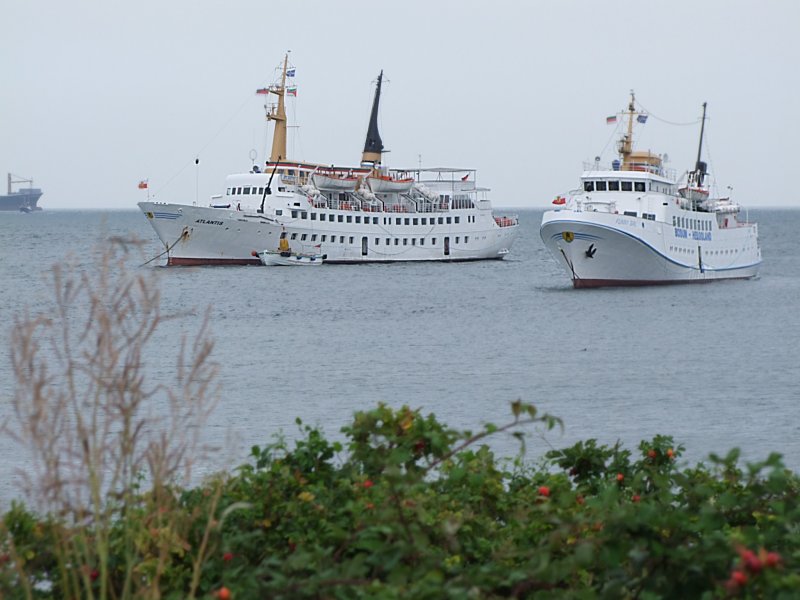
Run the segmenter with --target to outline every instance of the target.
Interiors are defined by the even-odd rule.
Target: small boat
[[[368,185],[373,193],[402,193],[410,190],[414,183],[414,178],[402,178],[389,175],[370,175],[367,179]]]
[[[265,250],[252,253],[257,256],[263,265],[268,266],[318,266],[323,264],[327,256],[323,254],[299,253],[293,252],[285,238],[280,239],[278,250]]]
[[[358,181],[357,177],[341,173],[327,172],[314,172],[313,177],[314,185],[319,189],[329,191],[351,192],[355,190]]]

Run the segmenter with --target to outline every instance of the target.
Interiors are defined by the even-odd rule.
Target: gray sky
[[[700,125],[672,126],[661,120],[683,123],[698,121],[703,101],[709,102],[705,156],[723,193],[730,184],[733,198],[747,207],[796,206],[794,155],[800,132],[798,81],[800,2],[793,0],[673,0],[669,2],[561,1],[356,2],[169,0],[3,0],[0,45],[3,83],[0,98],[0,174],[30,175],[45,192],[40,204],[46,209],[87,208],[133,209],[144,196],[136,184],[147,177],[156,200],[207,203],[209,195],[222,192],[226,174],[249,169],[252,148],[263,164],[266,144],[262,99],[254,90],[271,82],[286,49],[297,71],[298,98],[289,104],[289,115],[300,127],[291,133],[290,158],[330,164],[357,164],[363,147],[375,77],[384,68],[386,79],[379,123],[390,167],[449,166],[477,168],[479,184],[492,188],[494,206],[540,208],[576,184],[584,161],[612,157],[614,128],[604,118],[625,108],[631,88],[652,116],[640,131],[637,147],[670,155],[669,167],[682,171],[694,165]]]

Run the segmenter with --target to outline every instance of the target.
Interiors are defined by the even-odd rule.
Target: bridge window
[[[608,190],[611,191],[619,191],[620,187],[620,182],[618,181],[609,181],[608,184]]]
[[[645,192],[645,183],[643,182],[635,182],[634,185],[634,191],[641,192]]]
[[[589,192],[595,191],[594,190],[594,183],[591,181],[585,181],[584,184],[584,191]]]
[[[632,182],[630,181],[622,181],[621,183],[621,187],[622,191],[632,191]]]
[[[595,183],[596,189],[596,191],[606,191],[607,189],[607,182],[605,181],[598,181]]]

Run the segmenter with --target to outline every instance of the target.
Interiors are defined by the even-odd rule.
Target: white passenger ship
[[[647,116],[635,111],[633,92],[627,112],[627,131],[618,143],[620,160],[614,160],[610,168],[601,168],[599,163],[585,166],[580,187],[553,201],[559,207],[544,213],[540,232],[545,245],[570,278],[576,288],[702,282],[723,279],[756,277],[761,260],[757,225],[740,219],[740,206],[728,198],[713,198],[706,182],[706,164],[700,160],[705,120],[705,103],[696,166],[680,181],[663,167],[661,157],[648,151],[634,151],[632,141],[634,119],[643,123]]]
[[[227,176],[225,195],[212,197],[210,206],[140,201],[139,205],[165,247],[168,265],[219,265],[260,264],[258,252],[278,247],[280,239],[288,239],[292,253],[326,254],[326,263],[353,263],[407,261],[459,261],[503,258],[510,251],[518,230],[517,216],[494,216],[486,188],[477,187],[474,169],[439,168],[406,170],[386,169],[381,162],[383,147],[377,125],[382,73],[378,79],[361,165],[357,167],[338,167],[286,160],[286,124],[285,101],[288,60],[284,58],[281,82],[258,92],[277,95],[277,104],[271,107],[266,117],[275,123],[271,156],[264,170],[254,165],[250,172]]]

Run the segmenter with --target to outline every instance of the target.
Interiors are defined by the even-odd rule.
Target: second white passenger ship
[[[740,218],[740,205],[727,198],[714,198],[706,181],[706,164],[701,159],[703,128],[695,168],[680,179],[664,169],[661,156],[645,151],[633,150],[632,140],[634,120],[643,124],[648,116],[636,112],[632,93],[627,113],[627,130],[618,144],[620,158],[604,169],[598,162],[587,166],[581,176],[580,187],[553,201],[557,208],[545,212],[540,229],[543,242],[577,288],[699,282],[756,276],[761,260],[757,225]],[[703,126],[705,122],[705,105],[703,105]]]
[[[138,203],[166,249],[167,265],[219,265],[260,264],[258,252],[278,248],[280,238],[288,240],[292,252],[325,255],[325,263],[351,263],[407,261],[459,261],[503,258],[510,250],[519,229],[517,216],[494,216],[486,189],[477,186],[475,169],[442,168],[397,170],[384,168],[381,161],[383,146],[377,127],[382,72],[378,79],[362,161],[358,167],[338,167],[286,160],[286,120],[285,103],[288,62],[285,58],[279,83],[259,91],[277,96],[277,103],[268,111],[267,118],[275,124],[271,156],[263,170],[254,164],[249,172],[227,176],[225,194],[213,197],[209,206],[148,201]]]

